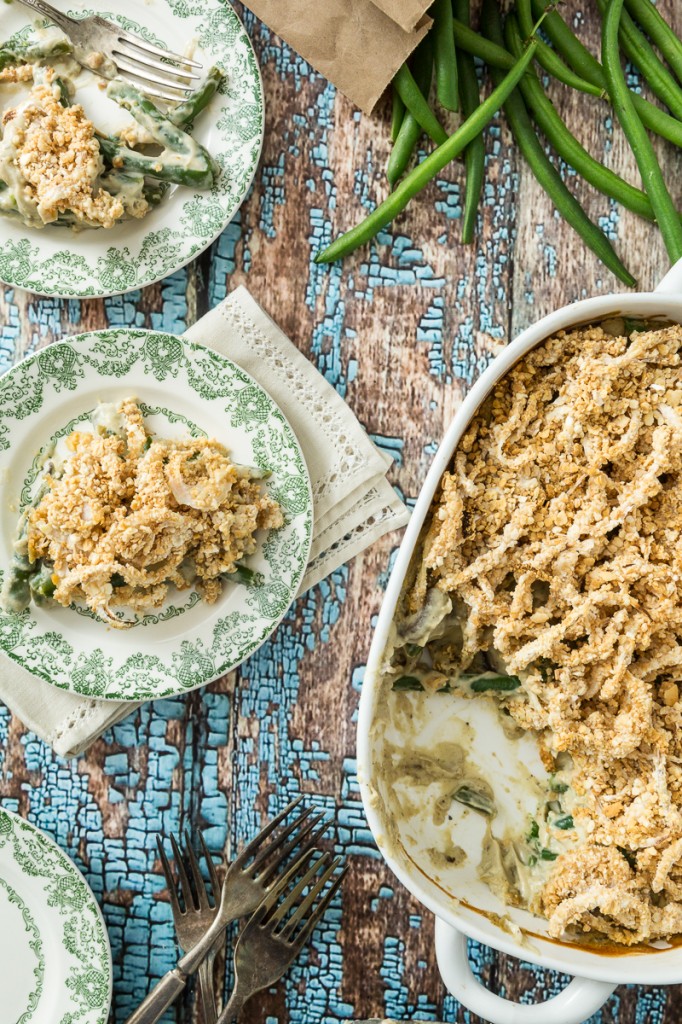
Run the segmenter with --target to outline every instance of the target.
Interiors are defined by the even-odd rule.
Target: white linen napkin
[[[303,593],[390,530],[403,526],[410,515],[384,476],[393,460],[374,445],[356,418],[331,385],[298,350],[242,286],[189,330],[185,336],[194,342],[209,345],[232,360],[255,378],[282,408],[298,438],[307,463],[313,489],[314,527],[310,561],[299,592]],[[133,702],[99,701],[65,692],[34,676],[3,655],[0,659],[0,698],[27,727],[51,745],[59,756],[72,757],[82,752],[107,729],[140,706]]]

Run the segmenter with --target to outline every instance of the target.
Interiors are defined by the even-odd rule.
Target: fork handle
[[[155,1024],[161,1018],[165,1011],[175,1000],[185,988],[187,983],[187,977],[175,967],[165,975],[154,987],[140,1005],[126,1021],[125,1024]]]
[[[69,28],[73,23],[73,19],[57,10],[44,0],[19,0],[19,2],[28,7],[52,21],[60,27],[68,36]]]
[[[235,985],[227,1004],[224,1007],[218,1019],[217,1024],[232,1024],[236,1019],[246,1001],[255,993],[253,992],[242,992],[238,977],[235,980]]]
[[[201,963],[198,970],[199,987],[200,989],[203,1013],[203,1024],[216,1024],[218,1017],[218,1013],[215,996],[214,981],[214,967],[215,953],[212,949]]]

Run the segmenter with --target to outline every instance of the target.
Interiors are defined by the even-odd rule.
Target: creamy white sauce
[[[30,198],[19,163],[17,147],[26,128],[26,112],[34,104],[29,94],[34,82],[0,83],[0,113],[12,109],[15,113],[5,126],[0,139],[0,181],[8,186],[0,191],[0,213],[19,217],[26,226],[35,229],[42,229],[47,224],[37,204]],[[71,56],[54,58],[52,64],[61,79],[72,86],[74,98],[83,108],[85,116],[103,135],[114,136],[129,133],[143,137],[145,132],[125,109],[104,94],[102,78],[76,63]],[[144,179],[139,175],[130,175],[115,169],[105,170],[102,158],[92,168],[88,179],[95,195],[102,189],[122,200],[125,216],[137,216],[150,210],[144,195]],[[161,158],[165,166],[189,170],[201,156],[201,147],[193,137],[186,135],[186,152],[164,150]],[[58,30],[36,32],[42,39],[65,38]],[[70,226],[73,231],[88,227],[98,228],[103,225],[84,221]],[[30,62],[35,69],[42,69],[45,65],[43,61]]]
[[[577,830],[556,831],[549,824],[557,815],[549,811],[549,822],[544,819],[548,799],[562,803],[562,816],[570,812],[570,795],[549,792],[550,777],[542,762],[536,737],[515,727],[499,710],[499,700],[484,695],[468,698],[456,693],[418,693],[393,691],[388,680],[383,685],[380,711],[373,729],[374,744],[380,752],[376,772],[386,819],[386,845],[392,852],[401,849],[437,884],[466,897],[472,872],[504,903],[532,908],[540,889],[544,886],[554,861],[540,859],[539,850],[551,848],[557,854],[580,839]],[[462,784],[487,787],[493,796],[494,812],[491,817],[460,803],[452,796]],[[534,820],[537,824],[537,839],[527,842]]]

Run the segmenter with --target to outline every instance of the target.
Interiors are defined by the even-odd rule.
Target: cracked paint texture
[[[585,295],[619,289],[560,219],[516,154],[501,115],[487,133],[487,174],[476,240],[468,249],[460,246],[463,165],[454,163],[376,240],[339,266],[314,265],[314,253],[386,195],[384,171],[389,151],[387,104],[371,118],[360,115],[328,83],[247,11],[239,7],[261,60],[267,105],[267,131],[261,167],[242,209],[210,250],[189,267],[152,288],[99,302],[55,301],[0,287],[0,371],[62,336],[109,325],[138,326],[180,333],[239,284],[244,284],[352,407],[377,444],[395,458],[391,481],[412,506],[440,439],[461,397],[506,342],[536,318]],[[156,836],[201,827],[215,857],[231,857],[271,815],[300,793],[335,820],[328,844],[349,857],[352,869],[311,945],[283,983],[251,1002],[241,1018],[251,1024],[313,1024],[383,1016],[479,1023],[445,992],[435,965],[432,918],[394,879],[377,852],[360,805],[355,754],[357,704],[372,631],[400,538],[389,536],[298,600],[274,635],[243,667],[199,693],[146,705],[104,735],[79,761],[63,762],[0,706],[0,803],[28,817],[55,839],[82,869],[103,909],[112,945],[115,975],[112,1021],[121,1023],[176,958],[174,932],[156,850]],[[646,289],[662,276],[668,265],[656,232],[582,184],[563,166],[569,185],[610,236]],[[636,173],[615,127],[598,102],[558,90],[552,94],[558,110],[588,148],[635,183]],[[566,979],[471,943],[473,970],[495,991],[527,1003],[556,993]],[[677,1024],[682,1004],[676,989],[620,988],[590,1024]],[[571,0],[565,12],[594,47],[597,41],[593,11]],[[163,1019],[182,1024],[201,1020],[191,991]],[[666,168],[679,194],[681,161],[668,154]],[[660,1],[682,32],[682,11],[670,0]]]

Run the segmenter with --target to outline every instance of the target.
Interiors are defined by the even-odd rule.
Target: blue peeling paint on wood
[[[173,965],[176,950],[170,911],[158,865],[155,836],[201,825],[210,850],[232,856],[269,817],[301,793],[336,819],[329,845],[352,858],[351,886],[337,896],[309,951],[280,987],[247,1012],[253,1022],[314,1024],[376,1014],[477,1023],[445,993],[434,968],[431,918],[388,873],[372,839],[360,804],[354,735],[367,643],[350,626],[360,591],[376,594],[371,625],[397,549],[387,542],[381,559],[363,558],[357,567],[341,569],[298,601],[274,636],[238,673],[203,692],[144,706],[108,732],[85,759],[65,763],[0,709],[0,753],[9,751],[0,778],[4,806],[22,811],[56,840],[84,872],[104,910],[115,960],[114,1021],[123,1021],[154,981]],[[337,97],[333,88],[247,11],[244,20],[258,50],[267,87],[287,97],[285,110],[270,104],[265,156],[244,208],[203,258],[156,288],[106,300],[96,306],[61,300],[36,300],[6,288],[0,337],[0,370],[53,339],[93,326],[139,326],[182,333],[197,314],[216,305],[236,283],[246,283],[277,319],[276,295],[300,346],[341,395],[355,401],[377,444],[395,458],[398,479],[411,481],[406,500],[412,506],[419,477],[410,464],[427,467],[438,441],[396,415],[380,426],[362,389],[369,373],[365,348],[408,303],[418,311],[411,337],[396,339],[391,355],[407,352],[423,366],[423,408],[436,422],[455,389],[469,387],[508,336],[521,174],[499,119],[488,132],[488,173],[474,249],[457,257],[462,205],[462,173],[443,174],[420,201],[430,233],[403,216],[346,266],[319,267],[313,255],[335,235],[340,204],[353,200],[354,218],[386,194],[378,123],[368,135],[367,121]],[[566,979],[470,943],[474,972],[501,993],[512,983],[525,1003],[557,992]],[[617,992],[591,1024],[673,1024],[679,1015],[662,989]],[[537,223],[534,241],[542,282],[525,270],[515,300],[529,323],[541,298],[541,285],[557,279],[562,259],[552,215]],[[292,262],[264,278],[259,251],[277,243]],[[610,237],[621,239],[621,211],[603,197],[596,208]],[[286,214],[299,204],[306,218],[298,234],[281,238]],[[182,1024],[195,1019],[191,998],[164,1018]],[[353,928],[370,922],[372,941],[359,952]],[[398,400],[400,381],[389,395],[376,386],[375,406]],[[339,126],[350,152],[331,154]],[[337,649],[340,636],[357,644],[350,652]],[[609,123],[605,151],[611,149],[613,126]],[[594,287],[613,287],[601,274]],[[363,974],[370,959],[376,971]]]

